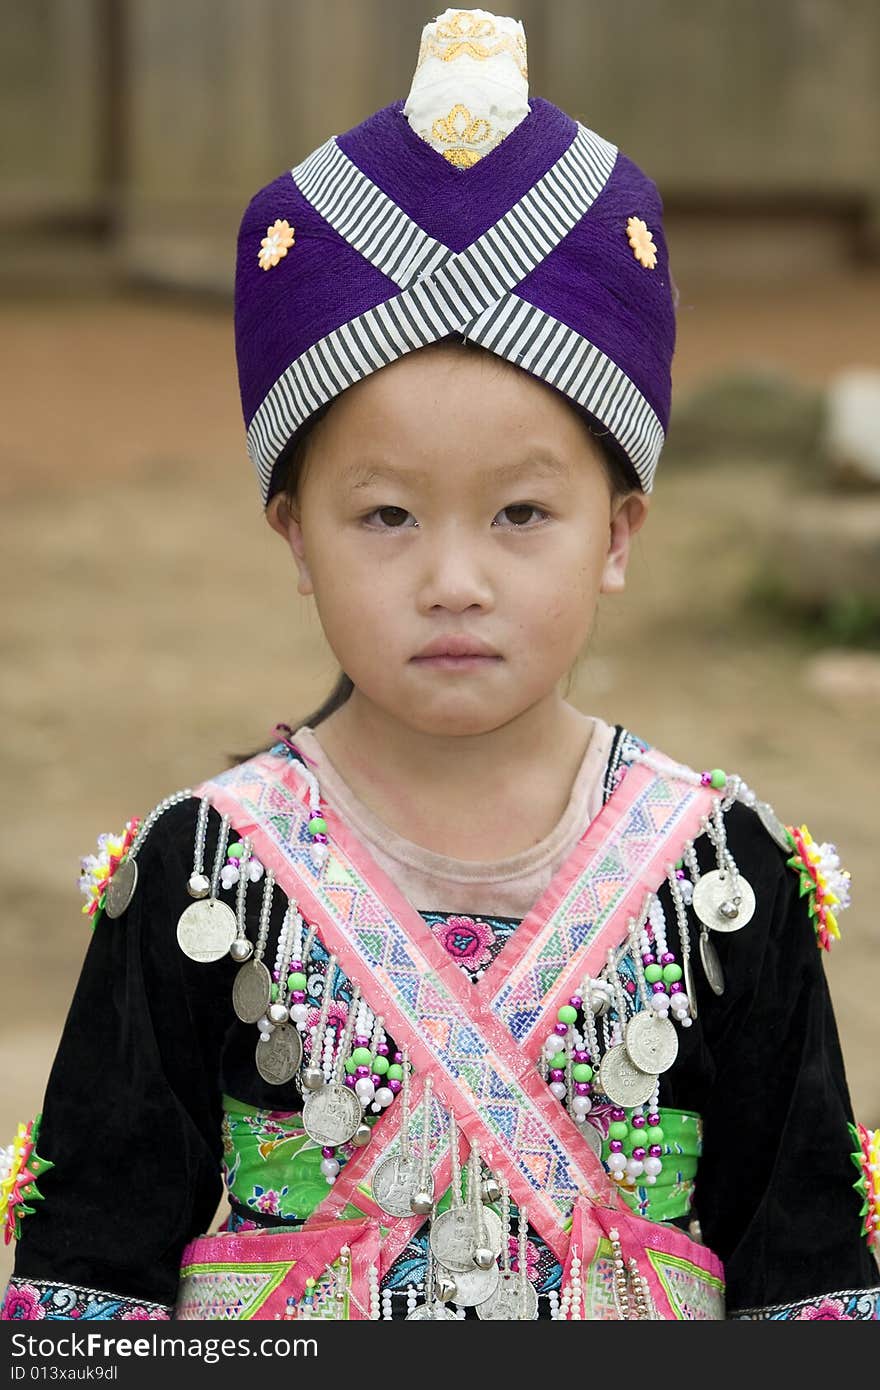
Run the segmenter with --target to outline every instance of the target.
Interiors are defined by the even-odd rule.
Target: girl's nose
[[[420,611],[427,612],[438,607],[453,612],[462,612],[475,606],[485,609],[494,605],[494,587],[489,575],[484,548],[458,528],[446,528],[420,548],[417,595]]]

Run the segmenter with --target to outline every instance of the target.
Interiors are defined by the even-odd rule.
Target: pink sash
[[[568,1256],[572,1212],[579,1197],[627,1222],[631,1216],[601,1162],[537,1072],[536,1060],[556,1009],[627,935],[629,919],[643,912],[646,896],[656,891],[687,839],[696,835],[716,793],[677,775],[674,762],[663,775],[636,762],[477,987],[470,983],[411,906],[330,807],[323,810],[330,842],[326,866],[318,870],[311,861],[307,788],[294,762],[266,753],[204,784],[197,792],[230,817],[239,834],[251,836],[256,853],[323,940],[399,1044],[406,1043],[416,1071],[412,1093],[415,1125],[424,1076],[430,1071],[441,1106],[453,1110],[464,1137],[476,1140],[489,1167],[506,1175],[514,1201],[528,1206],[530,1223],[562,1262]],[[322,1221],[352,1203],[390,1228],[381,1248],[383,1273],[424,1218],[415,1217],[393,1222],[372,1203],[369,1175],[399,1142],[399,1117],[394,1106],[377,1127],[370,1145],[353,1156],[311,1220]],[[439,1191],[447,1180],[443,1115],[433,1115],[432,1166],[436,1165]]]

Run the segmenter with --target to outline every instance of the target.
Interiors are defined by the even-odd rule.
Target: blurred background
[[[2,838],[4,1010],[0,1019],[0,1144],[37,1109],[90,931],[77,890],[79,863],[98,838],[264,741],[277,720],[301,721],[332,687],[337,668],[284,550],[265,525],[245,448],[233,357],[231,292],[237,222],[252,193],[323,141],[408,91],[423,25],[440,11],[405,0],[4,0],[0,72],[0,354],[4,400],[0,477]],[[683,762],[738,771],[784,818],[835,844],[853,876],[853,903],[827,966],[857,1116],[880,1125],[876,1008],[880,982],[877,780],[880,741],[880,6],[871,0],[548,0],[516,7],[528,38],[530,87],[618,145],[659,183],[680,302],[673,419],[647,526],[638,538],[626,593],[602,600],[590,650],[576,674],[570,698],[583,710],[626,725]]]

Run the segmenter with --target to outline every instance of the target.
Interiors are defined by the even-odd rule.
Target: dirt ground
[[[296,596],[292,566],[263,522],[242,439],[229,309],[141,295],[120,299],[15,300],[0,305],[0,359],[7,403],[0,447],[0,554],[2,666],[0,740],[5,812],[0,857],[5,906],[2,916],[3,1012],[0,1022],[0,1143],[10,1143],[16,1123],[36,1113],[89,933],[77,889],[79,861],[99,835],[225,765],[226,754],[259,744],[277,720],[305,716],[331,686],[336,672],[309,602]],[[783,632],[756,626],[738,613],[737,599],[765,521],[783,506],[792,479],[775,467],[735,460],[702,472],[661,468],[649,523],[638,540],[626,594],[603,600],[590,651],[571,696],[582,709],[625,724],[683,762],[736,770],[790,822],[807,823],[817,838],[835,841],[853,876],[853,908],[842,918],[843,940],[826,962],[856,1111],[868,1124],[880,1124],[876,1007],[880,986],[876,788],[880,748],[877,689],[822,694],[807,680],[814,655]],[[880,365],[880,274],[756,289],[705,289],[683,296],[675,385],[680,393],[719,368],[761,362],[818,385],[845,365]],[[0,1258],[0,1287],[12,1263],[8,1247]]]

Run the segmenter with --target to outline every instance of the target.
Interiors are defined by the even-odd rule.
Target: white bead
[[[299,1003],[292,1006],[290,1012],[292,1020],[297,1024],[304,1024],[308,1016],[308,1007],[303,1003]]]
[[[585,1096],[574,1096],[572,1103],[572,1110],[575,1115],[584,1115],[588,1114],[592,1107],[592,1103],[589,1097]]]
[[[372,1113],[377,1114],[381,1112],[382,1106],[375,1101],[371,1104],[370,1109]]]
[[[381,1086],[376,1089],[374,1098],[377,1104],[381,1107],[386,1107],[392,1103],[394,1099],[394,1093],[388,1086]]]
[[[268,1042],[270,1039],[271,1033],[263,1031],[260,1034],[260,1041],[264,1042]]]
[[[662,1171],[662,1163],[659,1157],[650,1156],[644,1160],[644,1170],[647,1175],[654,1175],[655,1177]]]
[[[334,1158],[323,1158],[320,1165],[322,1173],[328,1178],[335,1178],[339,1171],[340,1167],[339,1161]]]
[[[632,1158],[626,1161],[626,1171],[628,1176],[632,1178],[640,1177],[644,1170],[643,1161]]]
[[[268,1018],[265,1015],[259,1019],[257,1025],[261,1032],[271,1031],[272,1027]]]
[[[651,1008],[663,1017],[667,1017],[670,1005],[670,997],[664,992],[659,992],[652,995],[650,1001]]]
[[[546,1040],[543,1046],[543,1050],[546,1057],[550,1059],[556,1056],[561,1050],[561,1041],[559,1037],[555,1035],[551,1035]]]
[[[681,1020],[681,1026],[685,1028],[691,1027],[693,1022],[692,1018],[688,1015],[684,1015]]]
[[[614,1152],[609,1155],[608,1162],[608,1166],[611,1172],[622,1172],[625,1170],[627,1161],[625,1155],[621,1152]]]
[[[550,1083],[549,1089],[556,1099],[562,1100],[566,1097],[566,1088],[565,1083],[558,1081]]]
[[[652,1185],[656,1184],[656,1176],[651,1174],[645,1174],[643,1180],[646,1185]]]
[[[679,880],[679,886],[682,898],[686,905],[691,905],[693,898],[693,884],[689,879]]]
[[[366,1077],[362,1077],[357,1080],[355,1086],[355,1091],[362,1103],[366,1104],[372,1101],[375,1095],[375,1089],[374,1084],[370,1078]]]

